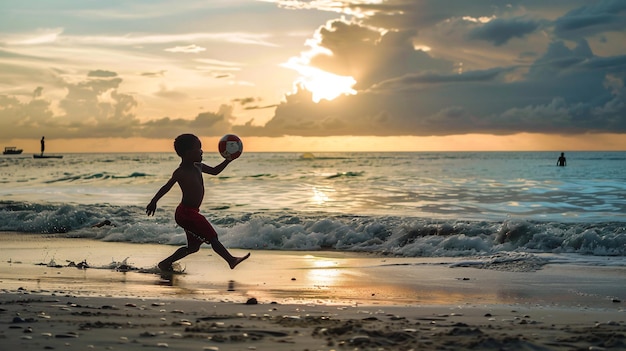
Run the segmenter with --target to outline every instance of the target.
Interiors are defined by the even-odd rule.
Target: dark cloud
[[[469,1],[447,0],[413,1],[398,0],[396,1],[387,1],[377,4],[372,4],[364,5],[359,2],[354,6],[363,10],[367,11],[372,14],[367,19],[367,23],[375,27],[385,28],[403,31],[411,30],[416,33],[423,29],[430,28],[452,18],[467,16],[472,17],[491,16],[494,12],[499,10],[497,5],[491,0],[475,0]],[[523,1],[516,0],[500,5],[506,8],[509,4],[519,3]]]
[[[548,47],[544,55],[535,60],[529,71],[528,77],[540,80],[550,77],[554,78],[562,75],[566,70],[574,69],[581,64],[586,61],[593,58],[593,54],[586,41],[581,40],[574,49],[569,48],[563,41],[556,41],[551,43]]]
[[[94,70],[96,71],[91,71],[86,75],[89,77],[109,78],[113,77],[117,77],[117,73],[115,72],[108,71],[104,70]]]
[[[511,19],[495,19],[470,31],[469,38],[473,39],[484,40],[492,43],[496,46],[500,46],[505,44],[510,40],[514,38],[521,38],[536,31],[540,27],[540,23],[537,21],[520,18],[515,18]]]
[[[506,72],[513,70],[515,68],[508,68],[506,69],[498,68],[481,71],[472,71],[461,73],[453,73],[445,74],[426,72],[428,73],[411,74],[381,82],[373,87],[374,90],[389,89],[408,88],[420,85],[433,84],[467,83],[485,82],[492,81],[501,76]]]
[[[278,105],[277,104],[273,104],[260,106],[256,103],[262,101],[262,99],[260,98],[248,97],[244,98],[240,98],[234,99],[231,101],[238,104],[241,106],[243,106],[244,110],[256,110],[274,108]]]
[[[496,14],[490,6],[473,6],[472,10],[465,13],[453,6],[446,10],[444,1],[406,5],[401,13],[381,4],[376,15],[361,22],[337,20],[318,30],[319,45],[333,54],[320,54],[311,60],[312,64],[332,73],[354,76],[357,81],[358,94],[312,104],[308,92],[300,90],[278,106],[274,117],[263,128],[247,125],[238,130],[244,134],[269,136],[292,135],[317,136],[344,135],[448,135],[470,133],[509,134],[523,132],[551,133],[626,132],[625,67],[625,53],[617,56],[602,57],[595,54],[585,37],[592,27],[579,25],[585,31],[569,31],[568,42],[559,40],[561,25],[574,17],[613,13],[602,22],[605,26],[593,26],[596,34],[615,29],[626,2],[602,1],[570,11],[553,21],[539,18],[540,14],[507,17],[505,9],[498,9],[499,17],[488,20],[458,21],[463,16],[490,18]],[[432,51],[415,50],[415,44],[420,42],[418,30],[427,28],[421,23],[410,27],[410,19],[429,18],[429,24],[438,35],[448,35],[451,40],[461,37],[470,37],[495,44],[492,52],[480,52],[486,56],[507,54],[506,47],[550,36],[552,27],[557,33],[541,52],[520,51],[517,56],[530,64],[512,62],[508,65],[481,69],[467,69],[446,59],[436,42]],[[372,23],[408,29],[385,32],[378,31]],[[564,10],[571,2],[559,2],[551,11]],[[480,49],[465,45],[457,48],[471,53]],[[393,26],[385,20],[391,17],[403,25]],[[540,8],[542,3],[527,1],[527,6]],[[522,9],[511,6],[512,11]]]
[[[626,1],[620,0],[605,0],[588,4],[570,11],[555,21],[555,27],[554,31],[556,35],[562,38],[572,39],[591,36],[607,32],[618,31],[623,31],[626,27]]]
[[[260,106],[258,105],[254,105],[250,106],[250,105],[244,107],[245,110],[254,110],[269,109],[274,108],[278,106],[277,104],[274,104],[270,105],[264,105]]]
[[[378,66],[379,71],[373,70],[368,77],[391,77],[374,84],[372,89],[362,90],[355,96],[344,96],[335,100],[312,103],[307,91],[298,91],[277,107],[274,118],[262,128],[249,126],[239,129],[241,133],[269,136],[290,135],[320,136],[341,135],[450,135],[468,133],[512,134],[522,132],[555,133],[559,134],[593,132],[626,132],[626,106],[624,82],[624,55],[609,57],[596,57],[585,39],[580,39],[573,48],[560,41],[553,41],[541,56],[523,74],[524,67],[516,65],[488,69],[459,72],[445,69],[446,65],[439,65],[439,71],[432,70],[437,64],[424,65],[425,71],[418,70],[395,77],[397,67],[390,67],[393,60]],[[395,52],[408,52],[409,43],[404,41],[406,47],[396,46]],[[428,57],[420,62],[439,61],[427,53],[418,52]],[[386,42],[382,39],[371,45],[372,50]],[[417,52],[404,56],[406,61],[418,56]],[[396,57],[391,51],[381,55],[387,58]],[[518,76],[515,80],[506,79],[513,72]],[[336,35],[337,31],[326,31],[326,35]],[[399,38],[403,33],[393,33]]]
[[[247,104],[255,103],[257,100],[257,98],[251,97],[247,97],[245,98],[241,98],[233,99],[232,101],[241,105],[242,106],[249,105]]]
[[[43,91],[43,87],[37,87],[33,92],[33,98],[37,98],[41,96]]]
[[[141,73],[142,76],[149,77],[162,77],[164,76],[166,72],[165,70],[160,70],[162,71],[152,72],[145,72]]]
[[[135,130],[136,136],[152,138],[172,138],[181,133],[187,133],[191,131],[197,135],[206,136],[220,136],[231,131],[232,106],[222,105],[217,113],[209,112],[205,112],[198,114],[193,120],[178,118],[180,119],[173,119],[166,117],[144,123],[138,126]]]
[[[588,60],[584,62],[583,67],[591,70],[600,69],[604,69],[615,74],[625,77],[626,73],[626,55],[619,55],[621,56],[607,57],[608,58],[600,57],[593,57]]]

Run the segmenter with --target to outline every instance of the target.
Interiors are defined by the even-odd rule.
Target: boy
[[[242,257],[233,257],[218,239],[216,232],[207,219],[199,213],[199,208],[202,202],[204,194],[203,174],[219,175],[233,159],[226,159],[216,167],[211,167],[201,162],[203,153],[200,139],[192,134],[182,134],[175,139],[174,146],[176,152],[181,158],[181,163],[164,186],[158,191],[146,208],[147,216],[154,215],[158,200],[162,197],[172,188],[174,184],[178,183],[182,192],[182,199],[175,212],[175,222],[185,230],[187,238],[187,246],[179,248],[170,256],[160,262],[157,266],[164,272],[173,272],[172,263],[198,251],[203,242],[209,243],[215,252],[225,259],[232,270],[249,257],[250,253]]]

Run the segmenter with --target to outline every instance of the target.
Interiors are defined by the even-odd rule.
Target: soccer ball
[[[224,158],[229,160],[233,160],[237,158],[242,154],[243,150],[243,144],[240,138],[233,134],[225,134],[220,140],[218,144],[218,149],[220,153]]]

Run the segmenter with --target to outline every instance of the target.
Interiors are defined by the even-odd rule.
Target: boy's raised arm
[[[146,208],[146,214],[149,216],[154,214],[156,210],[158,200],[166,194],[173,186],[177,181],[177,180],[174,175],[168,180],[168,182],[160,188]]]
[[[203,163],[200,163],[202,172],[205,173],[213,175],[217,175],[223,171],[226,167],[232,160],[225,159],[223,162],[214,167],[209,166]]]

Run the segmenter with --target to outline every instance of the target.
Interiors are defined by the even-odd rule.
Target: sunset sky
[[[241,136],[247,151],[314,151],[527,150],[626,150],[626,0],[425,0],[281,1],[203,0],[167,1],[3,0],[0,4],[0,146],[16,146],[28,152],[38,152],[40,137],[45,135],[49,152],[172,151],[172,140],[180,133],[190,132],[202,137],[205,152],[213,150],[220,136],[229,132]]]

